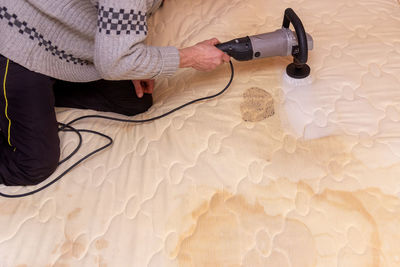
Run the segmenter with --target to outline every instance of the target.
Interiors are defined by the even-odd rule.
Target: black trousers
[[[101,111],[113,112],[131,116],[148,110],[152,104],[152,96],[146,93],[141,99],[136,96],[135,89],[131,81],[110,81],[102,80],[86,83],[75,83],[57,80],[29,70],[0,55],[0,79],[1,83],[0,106],[0,184],[11,185],[33,185],[41,182],[54,172],[58,164],[60,153],[58,130],[54,106],[96,110]]]

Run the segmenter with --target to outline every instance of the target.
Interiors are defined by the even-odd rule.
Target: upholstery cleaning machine
[[[308,54],[308,50],[313,50],[313,39],[305,30],[301,21],[294,11],[290,7],[285,10],[282,28],[273,32],[239,38],[223,43],[217,45],[215,46],[232,57],[239,61],[245,61],[260,58],[279,56],[293,56],[293,63],[289,64],[286,69],[286,72],[289,77],[300,79],[307,77],[310,73],[310,68],[307,64]],[[295,30],[295,32],[289,29],[290,23],[292,23]]]

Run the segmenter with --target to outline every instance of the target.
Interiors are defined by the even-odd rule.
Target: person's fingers
[[[217,38],[213,38],[209,40],[208,40],[211,45],[216,45],[220,43],[220,42]]]
[[[230,56],[228,54],[224,53],[224,56],[223,54],[222,58],[224,62],[229,62],[230,60]]]
[[[215,45],[220,43],[220,41],[216,38],[210,38],[212,39],[208,39],[203,41],[197,44],[203,44],[215,46]]]
[[[134,84],[135,88],[136,95],[140,98],[143,97],[144,93],[148,94],[152,94],[154,90],[155,85],[155,81],[152,79],[146,79],[144,80],[132,80],[133,84]]]
[[[148,93],[147,92],[148,85],[146,80],[140,80],[140,84],[144,93]]]
[[[180,51],[181,58],[180,67],[185,66],[189,66],[197,70],[204,71],[211,71],[223,63],[230,61],[230,56],[214,46],[219,43],[219,39],[213,38],[199,43],[191,47],[185,48]]]
[[[151,79],[148,79],[144,80],[140,80],[140,84],[142,88],[144,93],[151,94],[152,94],[154,89],[155,81]]]
[[[141,81],[139,80],[135,80],[131,81],[133,82],[135,89],[136,94],[139,98],[143,97],[144,91],[143,93],[143,88],[141,84]]]
[[[149,81],[148,79],[147,93],[152,94],[154,90],[155,84],[155,80],[151,79]]]

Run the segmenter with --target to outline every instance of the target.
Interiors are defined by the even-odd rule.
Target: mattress
[[[400,266],[400,61],[400,4],[394,0],[335,1],[289,0],[202,0],[169,0],[150,18],[148,43],[152,45],[185,47],[213,37],[226,41],[239,37],[273,31],[281,27],[284,11],[288,6],[295,10],[314,39],[314,49],[309,53],[310,79],[306,82],[286,80],[283,73],[291,57],[262,59],[245,62],[234,61],[235,77],[231,87],[218,98],[191,105],[169,116],[151,123],[133,124],[91,119],[77,123],[76,127],[102,131],[115,139],[113,146],[75,168],[60,181],[40,193],[21,199],[0,199],[0,266],[294,266],[298,267],[315,266]],[[164,113],[185,102],[216,93],[227,84],[230,74],[229,65],[225,64],[214,71],[205,73],[183,68],[172,78],[156,80],[153,108],[135,118],[148,118]],[[83,148],[72,159],[69,164],[106,142],[99,136],[84,134]],[[63,123],[83,115],[100,113],[71,109],[57,109],[57,119]],[[75,148],[78,139],[71,133],[61,133],[61,146],[64,157]],[[21,193],[34,189],[2,186],[0,190],[7,193]],[[50,179],[69,167],[61,166]]]

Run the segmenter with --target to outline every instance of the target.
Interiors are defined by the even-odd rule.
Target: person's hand
[[[139,98],[142,98],[144,93],[151,94],[153,93],[155,81],[152,79],[147,79],[143,80],[132,80],[133,83],[135,88],[136,94]]]
[[[225,62],[229,62],[230,58],[227,54],[215,47],[215,45],[220,43],[218,39],[214,38],[198,43],[193,46],[185,48],[179,50],[180,54],[180,67],[182,68],[191,67],[197,70],[204,71],[209,71],[213,70],[220,65]]]

